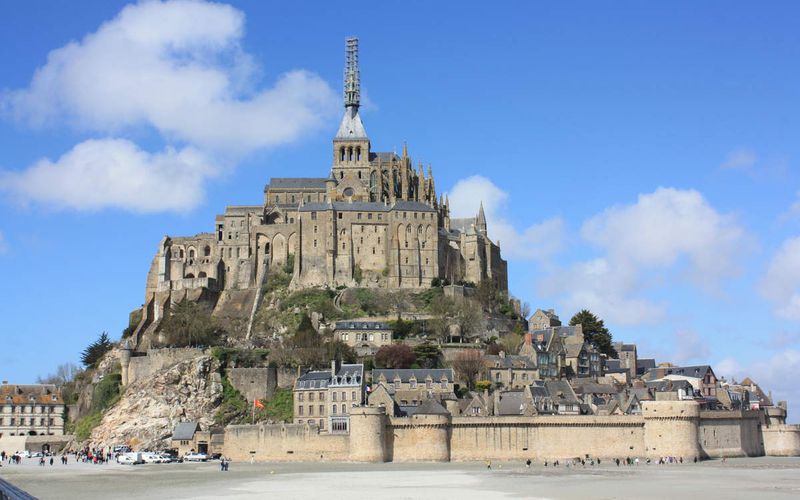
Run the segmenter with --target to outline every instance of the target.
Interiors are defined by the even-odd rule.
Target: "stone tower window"
[[[194,259],[195,257],[195,251],[194,249],[190,249],[189,252],[189,257],[190,259]]]
[[[340,161],[344,161],[345,159],[345,149],[346,148],[342,147],[340,149]]]
[[[358,147],[356,149],[356,157],[357,161],[360,161],[361,159],[361,149],[362,148]],[[361,178],[361,175],[359,171],[359,178]]]
[[[204,249],[204,256],[210,256],[211,254],[211,250],[209,246],[205,246]]]

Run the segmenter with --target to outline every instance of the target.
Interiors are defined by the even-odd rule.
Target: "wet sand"
[[[482,463],[351,464],[347,463],[267,464],[231,463],[229,472],[220,472],[219,462],[145,465],[134,466],[77,464],[38,467],[38,459],[27,460],[21,465],[4,464],[0,471],[0,477],[41,499],[155,499],[270,498],[310,500],[324,496],[333,498],[428,499],[440,500],[453,498],[461,500],[499,498],[594,499],[634,498],[639,499],[729,499],[748,498],[771,499],[800,498],[800,458],[763,457],[707,461],[699,464],[618,466],[610,462],[587,468],[545,467],[540,462],[527,469],[523,463],[493,463],[491,471]]]

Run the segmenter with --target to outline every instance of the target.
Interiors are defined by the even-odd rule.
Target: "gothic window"
[[[340,179],[343,179],[344,172],[342,172],[344,171],[340,172]]]
[[[194,259],[195,257],[195,251],[193,248],[189,250],[189,257],[190,259]]]
[[[265,253],[268,254],[270,253],[270,243],[268,242],[266,243],[265,244]]]
[[[340,161],[344,161],[345,159],[345,149],[346,148],[342,147],[340,149]]]
[[[353,149],[354,148],[350,147],[348,149],[348,161],[352,161],[353,159]]]
[[[362,148],[358,147],[356,149],[356,157],[357,161],[360,161],[361,159],[361,149]],[[360,175],[359,173],[359,177],[360,179]]]
[[[377,178],[377,171],[372,171],[370,175],[369,184],[370,201],[378,201],[378,194],[377,189],[378,191]]]
[[[362,179],[362,172],[360,171],[358,171],[358,179]]]
[[[295,195],[291,195],[291,203],[295,203]]]

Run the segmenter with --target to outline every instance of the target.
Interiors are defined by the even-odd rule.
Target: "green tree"
[[[442,352],[438,346],[430,342],[425,342],[415,346],[413,350],[416,357],[416,362],[420,367],[429,369],[434,368],[438,368],[441,366]]]
[[[613,346],[611,332],[604,326],[604,321],[585,308],[574,315],[570,320],[569,325],[572,326],[581,325],[585,340],[595,346],[601,352],[612,358],[617,358],[617,354]]]
[[[100,335],[98,339],[85,348],[81,355],[81,361],[85,366],[94,368],[102,358],[113,346],[112,342],[109,339],[107,332],[103,331]]]

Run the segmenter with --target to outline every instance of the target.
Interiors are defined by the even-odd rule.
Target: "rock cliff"
[[[213,424],[214,411],[221,401],[223,388],[218,370],[218,362],[211,356],[204,355],[175,364],[156,372],[153,376],[138,380],[127,387],[119,401],[105,413],[101,424],[92,431],[90,441],[93,446],[105,446],[127,444],[137,449],[162,449],[170,447],[170,437],[176,424],[181,421],[197,421],[206,429]]]

